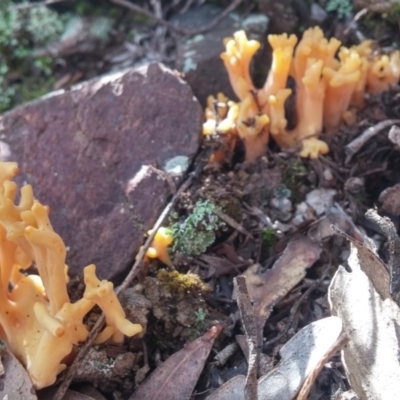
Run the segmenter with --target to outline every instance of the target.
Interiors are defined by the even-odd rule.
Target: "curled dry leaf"
[[[216,338],[223,329],[223,325],[217,325],[212,328],[201,337],[190,343],[182,349],[171,356],[147,378],[131,396],[129,400],[155,399],[172,400],[181,400],[190,399],[193,391]]]
[[[337,340],[341,337],[342,329],[342,323],[339,317],[329,317],[312,323],[305,327],[289,340],[280,350],[281,359],[278,365],[267,374],[258,380],[258,399],[263,400],[290,400],[294,398],[302,387],[306,380],[321,366],[321,362],[326,361],[326,356],[331,354],[331,350],[336,348],[337,344]],[[244,400],[244,393],[245,377],[241,375],[231,379],[210,395],[206,400]]]
[[[343,351],[342,356],[347,376],[352,388],[357,394],[360,399],[371,400],[392,400],[399,399],[400,387],[399,339],[400,333],[400,310],[389,294],[389,274],[383,263],[371,249],[360,244],[352,243],[348,264],[353,272],[349,273],[343,267],[339,267],[330,285],[329,296],[332,314],[339,316],[343,321],[344,329],[349,338],[349,343]]]
[[[304,278],[307,269],[312,266],[319,257],[321,250],[320,246],[305,236],[288,244],[282,255],[275,263],[272,268],[260,275],[256,273],[256,266],[250,267],[244,274],[247,279],[247,284],[248,290],[254,305],[254,312],[256,320],[259,343],[261,343],[262,333],[264,325],[272,310],[273,306],[279,302],[294,287]]]

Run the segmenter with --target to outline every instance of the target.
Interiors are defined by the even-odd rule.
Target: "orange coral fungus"
[[[222,93],[218,93],[216,98],[213,96],[208,96],[207,101],[207,107],[205,111],[205,117],[206,121],[203,125],[203,135],[209,135],[215,132],[225,134],[235,129],[237,120],[239,107],[237,103],[231,101]]]
[[[349,107],[353,105],[359,107],[363,106],[365,93],[378,93],[387,89],[392,85],[398,83],[400,76],[400,52],[396,51],[389,55],[372,56],[372,44],[370,40],[350,48],[340,47],[341,42],[334,38],[327,40],[319,26],[306,30],[298,44],[295,35],[269,35],[268,40],[272,48],[272,65],[265,83],[261,89],[256,89],[251,80],[249,69],[252,56],[259,47],[259,42],[248,40],[244,31],[236,32],[233,38],[225,39],[226,51],[220,55],[227,69],[232,87],[240,100],[236,125],[238,132],[246,147],[246,161],[252,161],[264,152],[270,134],[282,149],[300,148],[300,156],[315,158],[328,152],[328,145],[317,138],[324,128],[330,131],[336,130],[344,120],[350,121]],[[295,97],[297,120],[296,128],[288,131],[285,113],[285,102],[292,92],[287,86],[288,77],[294,78],[296,90]]]
[[[249,69],[251,60],[253,56],[260,47],[260,43],[254,40],[248,40],[244,31],[239,31],[235,33],[233,38],[228,38],[225,43],[226,51],[220,55],[222,58],[229,75],[231,84],[239,99],[243,100],[254,87],[250,75],[250,71]]]
[[[367,80],[366,84],[368,89],[371,93],[378,93],[382,91],[388,90],[390,85],[398,83],[400,74],[400,51],[396,51],[389,55],[383,55],[374,57],[369,67],[367,75]]]
[[[342,57],[340,67],[336,70],[325,66],[323,73],[325,84],[324,110],[323,117],[324,126],[328,129],[337,129],[341,122],[343,114],[349,107],[352,96],[361,77],[361,60],[359,56],[356,52],[350,52],[346,57]]]
[[[297,42],[297,38],[293,35],[288,36],[285,34],[280,35],[269,35],[269,42],[273,50],[273,60],[269,74],[262,90],[258,92],[258,101],[263,110],[267,112],[268,108],[264,110],[264,108],[269,100],[270,96],[276,96],[279,91],[286,88],[286,84],[290,69],[294,48]]]
[[[17,163],[0,162],[0,338],[25,366],[36,388],[41,388],[53,384],[59,372],[67,367],[62,361],[72,352],[74,346],[85,340],[89,333],[82,321],[85,315],[97,304],[105,312],[107,323],[105,339],[112,337],[121,342],[123,334],[132,336],[142,331],[142,327],[125,319],[125,315],[112,289],[112,283],[105,281],[99,282],[95,275],[95,266],[90,266],[85,269],[86,290],[83,299],[71,304],[66,287],[67,279],[65,261],[66,249],[62,240],[54,231],[49,220],[49,208],[44,206],[34,199],[31,185],[22,186],[19,203],[14,203],[18,187],[11,180],[18,172]],[[19,272],[25,270],[32,264],[36,265],[39,276]]]
[[[215,151],[210,158],[210,162],[214,162],[218,163],[224,160],[228,154],[231,154],[236,144],[237,134],[237,130],[236,123],[238,119],[239,108],[239,104],[230,100],[222,93],[218,93],[216,98],[213,96],[208,96],[207,101],[207,107],[205,110],[205,122],[203,125],[203,134],[207,136],[217,133],[223,137],[223,147]]]
[[[239,122],[237,126],[239,135],[245,144],[246,156],[247,161],[251,162],[260,156],[265,153],[265,147],[268,141],[269,133],[267,126],[269,122],[269,119],[266,115],[259,112],[257,104],[252,94],[248,94],[246,98],[240,103],[238,119]]]

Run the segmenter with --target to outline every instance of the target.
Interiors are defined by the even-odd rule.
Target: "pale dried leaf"
[[[190,399],[192,393],[204,366],[204,364],[208,357],[215,339],[222,330],[222,326],[219,325],[212,328],[205,334],[201,337],[190,343],[182,349],[171,356],[147,378],[131,396],[130,400],[154,399],[173,400],[179,399],[180,400]]]
[[[210,396],[207,396],[206,400],[244,400],[244,389],[246,378],[244,375],[238,375],[229,380],[212,393]]]
[[[281,359],[277,367],[263,377],[259,379],[259,399],[272,400],[291,400],[298,393],[307,377],[317,368],[320,362],[335,344],[342,331],[342,321],[336,317],[328,317],[312,323],[308,325],[301,330],[286,343],[280,350]]]
[[[258,400],[290,400],[294,398],[302,387],[307,378],[319,367],[321,363],[335,346],[342,333],[342,323],[339,317],[329,317],[313,323],[305,327],[289,340],[280,350],[281,360],[277,366],[267,374],[258,380]],[[231,379],[207,397],[207,400],[244,400],[244,393],[245,377],[241,375]]]
[[[353,272],[350,273],[340,266],[330,285],[329,296],[332,312],[343,320],[344,329],[350,340],[343,352],[343,359],[347,375],[352,388],[361,399],[370,400],[382,399],[395,400],[399,399],[400,387],[400,365],[399,361],[400,313],[399,307],[391,298],[389,292],[389,275],[382,261],[367,248],[361,245],[352,245],[348,263]],[[364,271],[374,280],[374,285],[370,280]]]

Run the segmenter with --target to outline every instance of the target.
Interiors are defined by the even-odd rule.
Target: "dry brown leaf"
[[[0,350],[1,361],[5,372],[0,377],[0,399],[14,399],[37,400],[37,396],[30,378],[25,369],[15,356],[5,349]]]
[[[288,244],[282,255],[275,263],[272,268],[260,275],[256,274],[257,265],[249,268],[244,274],[247,279],[247,283],[248,291],[253,302],[259,339],[261,341],[264,325],[272,310],[273,306],[279,302],[294,287],[304,278],[307,269],[312,266],[314,262],[318,260],[321,250],[320,246],[305,236]]]
[[[182,349],[171,356],[147,378],[131,396],[129,400],[155,399],[172,400],[183,400],[190,399],[193,391],[216,338],[222,330],[223,326],[219,325],[212,328],[205,334],[201,337],[190,343]]]

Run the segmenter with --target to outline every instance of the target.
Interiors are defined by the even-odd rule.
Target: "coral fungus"
[[[315,158],[329,151],[327,144],[317,138],[324,128],[329,131],[336,131],[342,122],[349,119],[348,110],[350,106],[361,107],[364,103],[365,93],[378,93],[388,89],[392,85],[398,83],[400,76],[400,52],[396,51],[389,55],[372,55],[372,41],[366,41],[350,48],[340,47],[341,42],[334,38],[327,40],[319,26],[306,30],[298,44],[295,35],[269,35],[268,40],[272,48],[272,65],[265,83],[261,89],[256,89],[251,79],[249,70],[251,59],[261,44],[253,40],[248,40],[244,31],[236,32],[233,37],[225,40],[226,51],[220,54],[228,72],[231,84],[239,100],[236,125],[237,131],[244,142],[246,150],[246,161],[251,162],[264,153],[270,135],[282,149],[300,148],[300,156]],[[288,77],[294,78],[296,90],[295,97],[297,126],[291,130],[287,129],[287,122],[285,114],[285,102],[293,92],[288,87]],[[218,125],[208,123],[208,133]]]
[[[238,103],[231,101],[222,93],[218,93],[216,98],[210,94],[207,99],[207,106],[205,110],[205,118],[206,122],[203,125],[203,134],[207,136],[217,133],[223,137],[224,141],[224,146],[213,153],[210,159],[211,162],[215,162],[217,163],[225,159],[227,155],[231,153],[236,145],[237,131],[236,123],[238,119],[239,107]]]
[[[18,172],[17,163],[0,161],[0,338],[25,366],[36,389],[48,386],[55,382],[57,374],[67,367],[62,361],[72,352],[74,346],[85,340],[88,335],[88,330],[83,322],[84,316],[97,304],[105,313],[107,325],[99,338],[106,340],[111,337],[116,341],[122,342],[123,335],[132,336],[142,331],[142,327],[127,320],[124,312],[114,292],[112,283],[107,281],[99,281],[95,274],[95,265],[84,268],[86,289],[84,297],[75,303],[71,303],[66,288],[67,279],[65,262],[66,248],[61,238],[54,231],[49,220],[49,208],[44,206],[34,199],[32,188],[28,185],[22,186],[19,203],[14,203],[17,192],[17,185],[11,180]],[[27,268],[34,264],[38,271],[38,275],[26,273]]]

